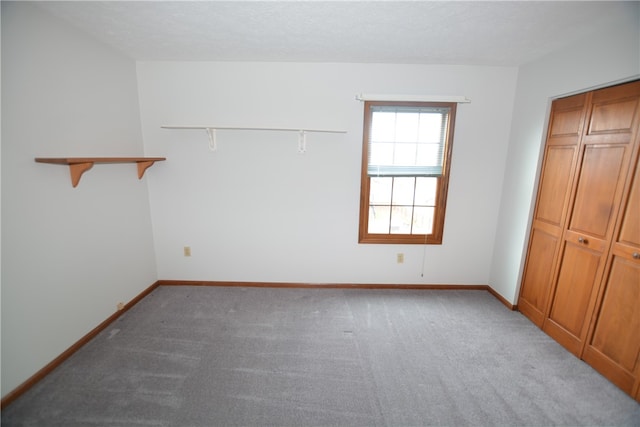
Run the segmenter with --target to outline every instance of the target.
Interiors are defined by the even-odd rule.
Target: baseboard
[[[183,280],[159,280],[157,283],[161,286],[209,286],[232,287],[260,287],[283,288],[303,288],[364,289],[397,289],[420,290],[486,290],[510,310],[517,310],[517,305],[512,304],[496,291],[488,285],[468,285],[446,284],[371,284],[349,283],[306,283],[284,282],[250,282],[228,281],[205,281]]]
[[[159,286],[157,281],[142,292],[125,305],[122,309],[117,311],[66,350],[24,382],[1,399],[0,406],[0,410],[4,408],[23,394],[45,377],[87,343],[137,303]]]
[[[518,306],[516,304],[512,304],[500,294],[496,291],[490,286],[487,286],[487,291],[491,294],[510,310],[514,311],[518,310]]]
[[[488,285],[463,285],[441,284],[371,284],[349,283],[321,283],[275,282],[253,282],[231,281],[204,281],[182,280],[158,280],[158,286],[200,286],[223,287],[256,287],[279,288],[316,288],[339,289],[388,289],[419,290],[488,290]]]
[[[2,398],[0,405],[1,410],[27,391],[51,372],[123,314],[149,294],[159,286],[206,286],[229,287],[254,287],[277,288],[316,288],[339,289],[372,289],[435,290],[486,290],[510,310],[516,310],[517,306],[513,305],[488,285],[464,285],[442,284],[389,284],[317,283],[264,282],[204,281],[182,280],[158,280],[125,305],[122,310],[117,311],[48,364],[15,389]]]
[[[258,287],[281,288],[321,288],[344,289],[393,289],[416,290],[486,290],[510,310],[517,310],[517,305],[512,304],[496,291],[488,285],[466,285],[444,284],[371,284],[337,283],[306,283],[284,282],[252,282],[230,281],[205,281],[183,280],[158,280],[159,286],[202,286],[235,287]]]

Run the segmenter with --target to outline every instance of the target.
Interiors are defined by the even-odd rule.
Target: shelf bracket
[[[72,184],[74,188],[78,185],[83,173],[92,168],[95,163],[136,163],[138,172],[138,178],[141,180],[146,170],[156,162],[166,160],[164,157],[65,157],[61,158],[34,158],[37,163],[48,163],[52,164],[65,165],[69,167]]]
[[[92,168],[95,162],[84,162],[82,163],[75,163],[69,164],[70,173],[71,177],[72,185],[75,188],[78,184],[81,178],[83,173]]]
[[[138,174],[138,178],[141,179],[144,175],[145,171],[155,163],[155,160],[146,160],[144,161],[140,161],[136,162],[137,164]]]

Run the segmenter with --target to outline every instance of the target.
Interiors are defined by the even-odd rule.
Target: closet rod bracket
[[[217,128],[208,128],[204,129],[206,130],[209,140],[209,150],[213,152],[217,150],[216,129]]]
[[[307,134],[305,130],[300,130],[299,132],[298,149],[298,153],[303,154],[306,152],[306,138]]]

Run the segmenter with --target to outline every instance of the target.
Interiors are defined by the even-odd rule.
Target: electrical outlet
[[[117,305],[117,310],[120,311],[124,309],[125,304],[123,302],[119,302]]]
[[[397,253],[397,263],[400,264],[404,263],[404,253]]]
[[[185,258],[186,257],[190,257],[191,255],[191,250],[190,246],[185,246],[183,249]]]

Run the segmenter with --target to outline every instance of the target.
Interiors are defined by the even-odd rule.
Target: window
[[[367,101],[364,105],[364,130],[359,238],[359,243],[432,244],[441,244],[442,240],[456,105],[454,103],[396,102]]]

